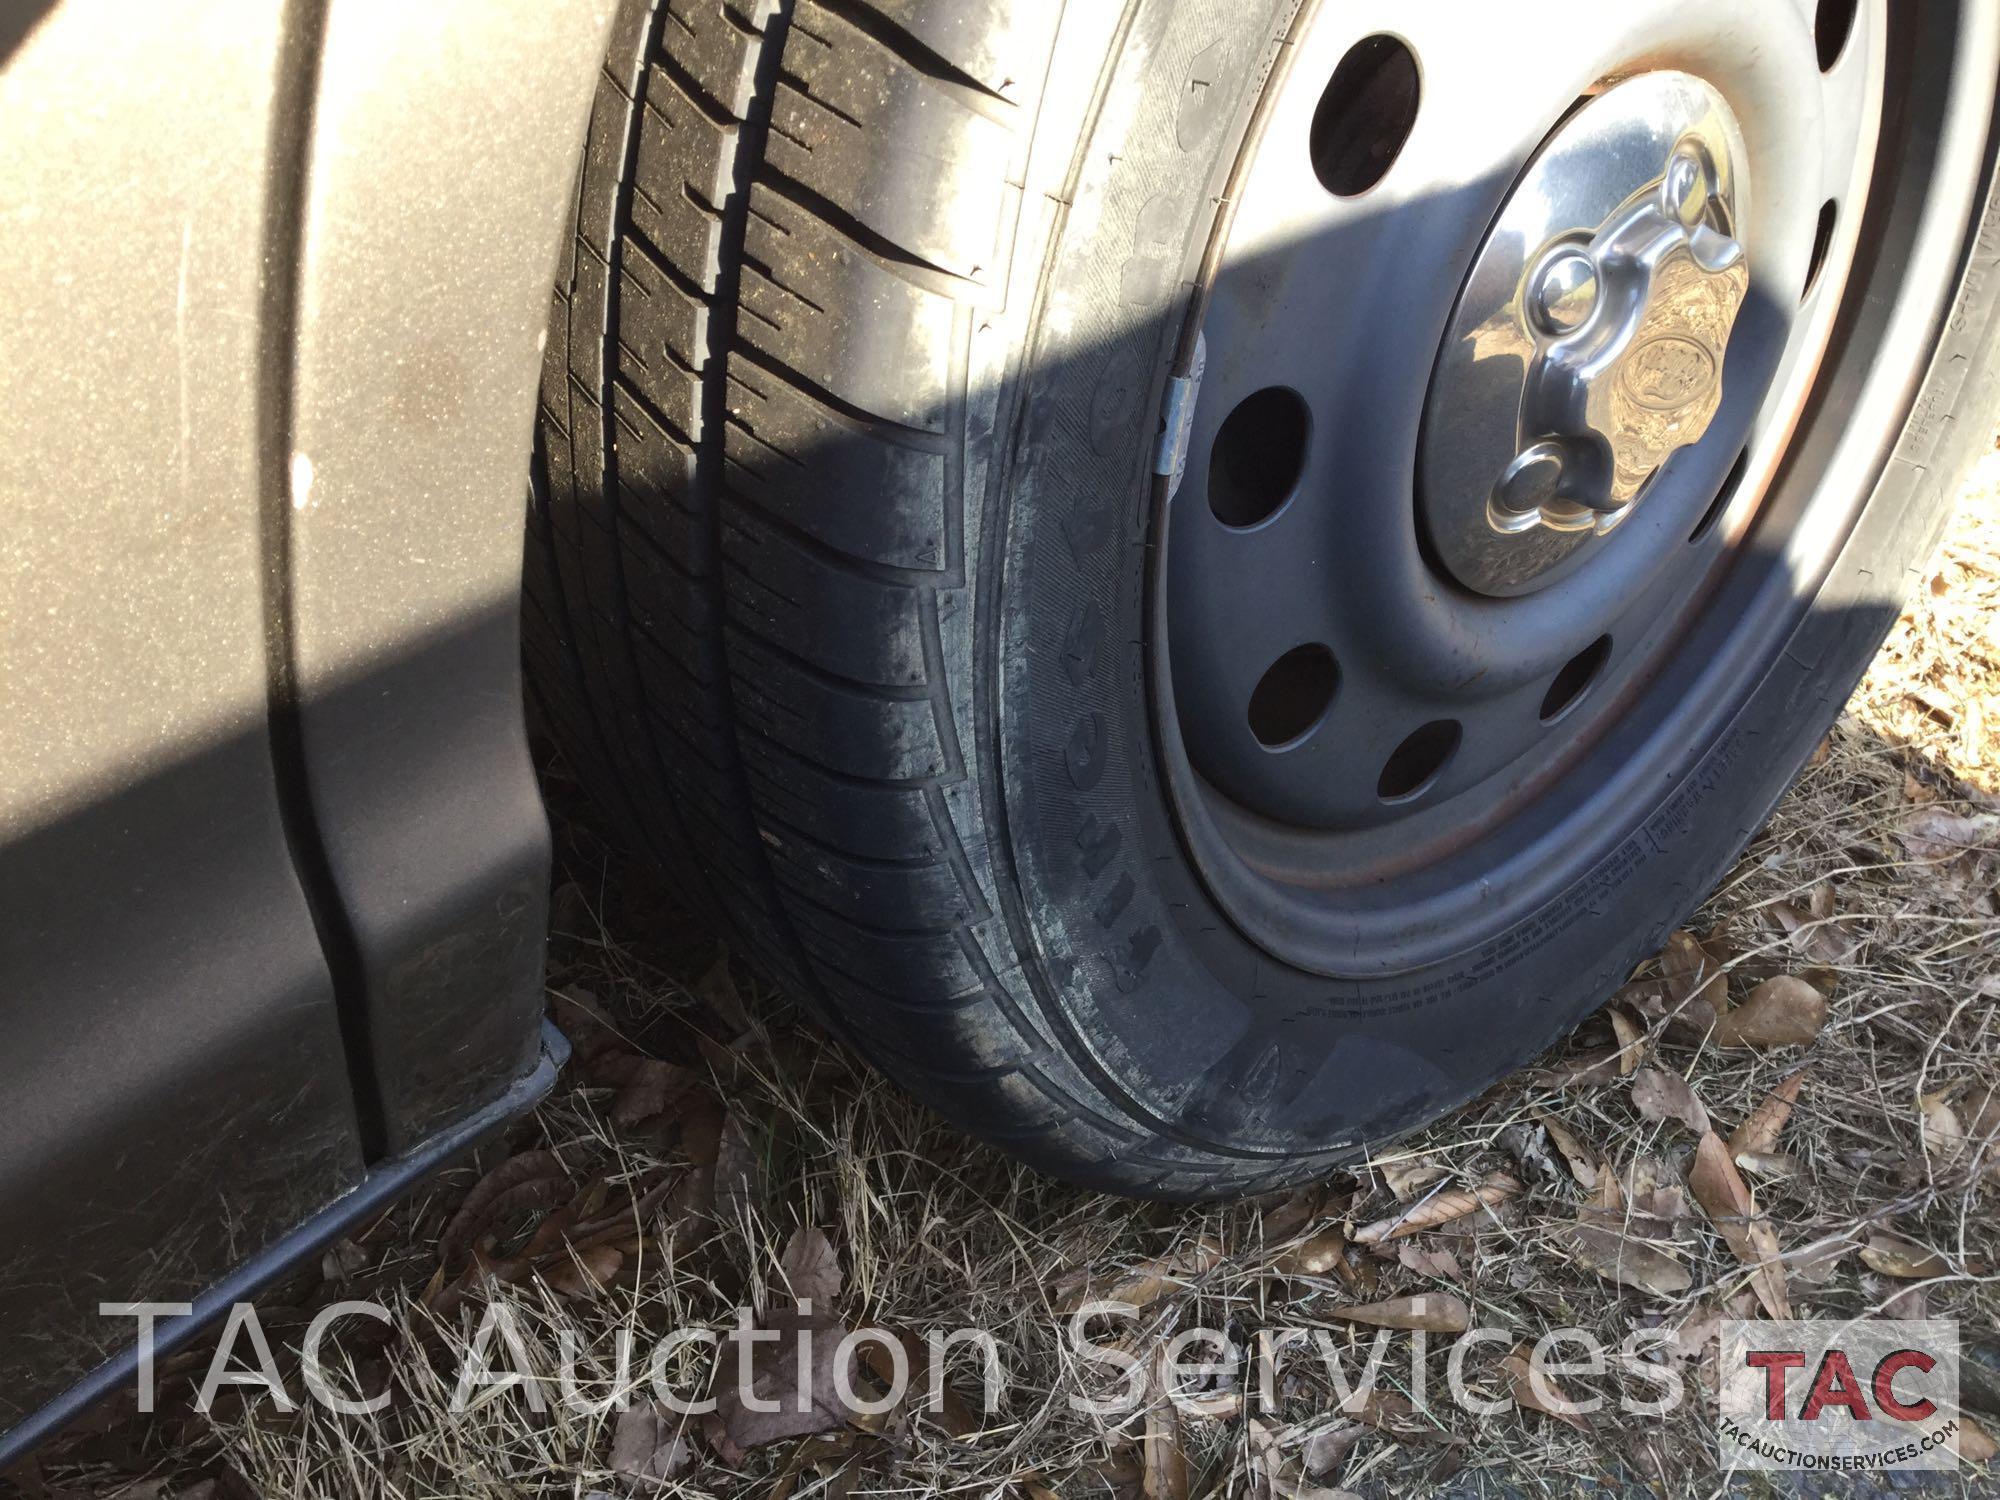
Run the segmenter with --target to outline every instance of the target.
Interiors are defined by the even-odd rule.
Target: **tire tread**
[[[1271,1171],[1269,1163],[1203,1157],[1153,1136],[1098,1097],[1039,1016],[988,887],[996,879],[961,721],[972,669],[943,626],[972,610],[962,541],[979,505],[964,489],[965,375],[973,312],[1007,285],[1017,175],[1053,42],[1053,9],[1036,0],[630,0],[620,11],[579,177],[576,233],[554,293],[530,520],[528,651],[541,707],[604,801],[665,866],[685,899],[743,953],[813,1002],[841,1033],[948,1118],[1047,1169],[1132,1193],[1185,1179],[1212,1194]]]

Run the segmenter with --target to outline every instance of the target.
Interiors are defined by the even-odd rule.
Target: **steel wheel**
[[[1791,467],[1788,500],[1773,482],[1815,415],[1841,401],[1841,381],[1911,379],[1889,353],[1830,368],[1837,333],[1863,294],[1897,296],[1896,326],[1935,319],[1950,263],[1921,280],[1857,257],[1899,234],[1922,262],[1926,212],[1942,239],[1976,180],[1982,116],[1935,122],[1962,149],[1938,155],[1923,205],[1896,202],[1883,184],[1913,147],[1908,118],[1927,60],[1898,54],[1897,17],[1885,2],[1743,6],[1715,0],[1646,0],[1566,12],[1559,47],[1524,7],[1326,6],[1306,22],[1234,183],[1233,207],[1212,247],[1183,477],[1170,507],[1156,685],[1182,825],[1212,894],[1273,955],[1328,975],[1395,970],[1476,944],[1605,850],[1615,807],[1647,794],[1782,631],[1816,558],[1850,526],[1861,493]],[[1969,17],[1955,66],[1975,66],[1992,28]]]

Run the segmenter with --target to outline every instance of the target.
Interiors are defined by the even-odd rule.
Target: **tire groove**
[[[949,444],[945,435],[906,425],[862,408],[753,344],[741,343],[732,351],[736,357],[771,378],[779,380],[841,422],[873,439],[920,452],[946,457]]]
[[[842,694],[888,703],[908,703],[931,702],[934,696],[928,685],[875,684],[828,669],[787,648],[733,616],[725,621],[725,630],[751,643],[753,649],[767,652],[816,682]]]
[[[756,519],[757,524],[782,535],[784,540],[816,560],[866,580],[898,587],[942,585],[957,586],[956,577],[941,570],[914,569],[853,554],[824,541],[733,487],[729,498]]]
[[[927,776],[898,778],[861,776],[828,764],[770,735],[754,726],[745,725],[741,731],[765,745],[770,752],[790,758],[817,774],[839,783],[859,789],[896,791],[917,790],[940,784],[940,778]]]
[[[606,266],[599,372],[608,393],[599,410],[602,423],[600,466],[605,503],[612,516],[614,535],[624,507],[618,476],[615,404],[608,394],[617,384],[614,354],[622,296],[621,273],[641,140],[642,106],[628,111],[613,207]],[[705,865],[677,861],[673,868],[706,912],[726,931],[741,932],[734,910],[715,888]],[[641,683],[625,568],[622,557],[613,572],[613,630],[624,646],[626,672],[633,683]],[[647,60],[661,51],[663,29],[670,13],[665,0],[653,0],[638,54],[638,79],[643,80]],[[641,715],[637,721],[657,779],[663,789],[682,786],[660,746],[653,716]],[[659,798],[685,845],[689,834],[677,791]],[[628,391],[655,421],[674,431],[636,392]],[[644,92],[635,82],[634,94]]]
[[[1011,127],[1020,110],[1017,104],[946,59],[887,15],[856,0],[810,0],[813,8],[831,13],[912,72],[946,89],[983,114]]]
[[[887,270],[900,274],[915,273],[911,278],[917,286],[960,301],[990,295],[982,283],[941,266],[900,245],[798,179],[767,165],[759,179],[760,185],[820,221],[825,227],[856,246]]]
[[[779,832],[782,836],[827,857],[856,868],[886,873],[906,873],[947,869],[943,861],[922,856],[890,857],[867,855],[839,848],[781,818],[767,814],[759,814],[760,827]]]

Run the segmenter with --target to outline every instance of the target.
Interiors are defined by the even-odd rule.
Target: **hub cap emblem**
[[[1459,580],[1485,593],[1525,593],[1582,544],[1620,524],[1677,451],[1701,441],[1719,412],[1728,339],[1749,288],[1740,138],[1726,105],[1707,85],[1683,73],[1657,73],[1631,80],[1594,99],[1559,129],[1516,188],[1475,263],[1440,361],[1427,413],[1423,477],[1425,517],[1437,549]]]

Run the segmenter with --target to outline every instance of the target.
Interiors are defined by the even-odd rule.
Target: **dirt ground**
[[[832,1043],[668,910],[665,893],[579,814],[563,821],[550,970],[551,1000],[579,1053],[543,1109],[259,1305],[281,1363],[314,1310],[345,1297],[389,1304],[394,1326],[354,1321],[334,1341],[343,1380],[394,1399],[380,1414],[344,1417],[226,1394],[210,1417],[188,1406],[207,1353],[180,1359],[157,1417],[118,1412],[14,1481],[29,1496],[372,1496],[879,1495],[1064,1496],[1849,1493],[1719,1472],[1708,1388],[1722,1318],[1773,1313],[1956,1318],[1967,1354],[1964,1394],[1971,1420],[2000,1435],[2000,1149],[2000,694],[2000,451],[1982,465],[1941,556],[1804,778],[1684,934],[1556,1052],[1386,1156],[1307,1192],[1222,1208],[1137,1205],[1049,1182],[947,1129]],[[911,1336],[969,1325],[992,1334],[1006,1374],[994,1411],[981,1413],[975,1362],[952,1362],[948,1402],[907,1400],[878,1414],[723,1412],[684,1420],[640,1397],[628,1410],[534,1409],[524,1387],[484,1389],[454,1410],[451,1374],[490,1306],[511,1308],[529,1364],[553,1381],[565,1337],[582,1349],[582,1394],[616,1396],[615,1335],[726,1326],[746,1303],[764,1327],[806,1330],[816,1399],[838,1330],[873,1324]],[[1176,1332],[1205,1326],[1247,1346],[1259,1330],[1293,1325],[1363,1361],[1379,1326],[1391,1327],[1384,1384],[1344,1409],[1318,1358],[1284,1363],[1267,1406],[1242,1375],[1213,1377],[1181,1406],[1161,1397],[1157,1353]],[[1563,1417],[1512,1360],[1554,1328],[1587,1329],[1611,1345],[1644,1331],[1651,1369],[1678,1373],[1689,1397],[1666,1416],[1621,1417],[1614,1402],[1648,1385],[1628,1369],[1560,1376],[1557,1398],[1606,1397],[1604,1411]],[[1465,1365],[1485,1412],[1411,1400],[1416,1370],[1443,1385],[1452,1332],[1470,1322],[1502,1333]],[[1116,1387],[1102,1349],[1134,1355],[1141,1399],[1128,1414],[1077,1412],[1069,1397]],[[1964,1465],[1943,1491],[2000,1493],[1991,1441],[1967,1427]],[[1093,1294],[1128,1302],[1134,1315],[1086,1325],[1098,1362],[1071,1346],[1067,1315]],[[663,1366],[676,1388],[700,1395],[704,1351],[687,1344]],[[879,1347],[856,1378],[879,1393],[894,1373]],[[580,805],[556,766],[549,789],[558,811]],[[1413,1328],[1428,1330],[1429,1354],[1412,1363]],[[800,1293],[817,1294],[810,1318],[786,1309]]]

